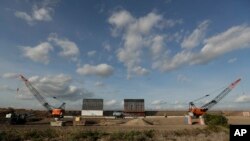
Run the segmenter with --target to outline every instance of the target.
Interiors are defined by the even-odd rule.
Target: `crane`
[[[231,90],[235,88],[237,84],[242,80],[240,79],[238,79],[232,83],[220,93],[213,99],[209,102],[205,104],[199,108],[195,106],[194,101],[196,101],[206,97],[210,95],[204,95],[206,96],[197,99],[191,102],[189,102],[189,111],[190,115],[197,117],[204,115],[208,110],[216,104],[228,94]]]
[[[65,112],[65,104],[67,104],[63,102],[58,108],[56,108],[49,104],[42,95],[38,92],[36,88],[33,87],[29,80],[24,77],[23,75],[19,75],[21,80],[25,83],[26,86],[29,90],[42,105],[48,110],[55,119],[62,118],[63,118],[63,116]]]

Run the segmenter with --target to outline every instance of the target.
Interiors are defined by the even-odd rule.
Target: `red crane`
[[[53,117],[58,118],[63,118],[63,116],[65,112],[65,104],[67,104],[63,102],[58,108],[56,108],[49,104],[42,95],[38,92],[36,88],[34,88],[28,79],[27,79],[22,75],[20,75],[21,80],[24,81],[25,84],[30,91],[41,104],[50,112]]]
[[[195,106],[194,101],[190,102],[189,105],[189,113],[193,116],[198,117],[204,115],[210,108],[216,104],[223,98],[233,89],[235,88],[237,84],[242,80],[240,79],[238,79],[232,83],[226,88],[218,95],[213,99],[209,102],[205,104],[199,108]],[[205,96],[195,100],[196,101],[208,96],[210,95],[207,95]]]

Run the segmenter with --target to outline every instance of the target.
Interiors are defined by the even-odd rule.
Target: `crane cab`
[[[204,115],[205,114],[207,110],[205,109],[193,107],[194,108],[190,108],[189,111],[190,116],[198,117]]]
[[[197,101],[202,99],[210,95],[206,95],[191,102],[189,102],[189,112],[190,116],[193,116],[198,117],[203,115],[212,107],[216,104],[228,94],[231,90],[235,88],[237,84],[242,80],[240,79],[238,79],[232,83],[222,91],[222,92],[209,102],[205,104],[199,108],[196,107],[194,103],[194,101]]]
[[[51,113],[53,117],[58,117],[62,118],[65,111],[63,109],[55,108],[57,109],[52,109]]]

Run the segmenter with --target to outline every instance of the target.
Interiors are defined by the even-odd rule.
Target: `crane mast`
[[[189,103],[189,112],[191,112],[194,116],[198,116],[197,117],[202,115],[206,113],[205,112],[215,105],[216,104],[222,99],[230,92],[231,92],[231,90],[235,88],[237,84],[242,80],[240,79],[238,79],[232,83],[226,88],[218,95],[213,99],[209,102],[205,104],[199,108],[195,107],[194,103],[192,102]]]
[[[20,78],[24,81],[26,86],[31,92],[40,103],[49,111],[53,110],[52,109],[52,106],[48,104],[48,102],[44,99],[45,98],[40,95],[40,94],[31,84],[23,75],[20,75]]]
[[[23,75],[20,75],[21,80],[24,81],[26,86],[39,102],[50,112],[51,112],[52,116],[59,117],[63,117],[65,107],[65,103],[62,103],[60,107],[59,108],[55,108],[48,103],[45,99],[32,85]]]

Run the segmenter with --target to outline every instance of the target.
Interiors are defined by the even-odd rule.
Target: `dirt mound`
[[[120,125],[126,123],[126,121],[122,120],[105,120],[104,122],[100,122],[100,125],[105,126],[106,126],[113,125],[111,126],[116,125]]]
[[[133,119],[129,121],[122,125],[131,126],[146,126],[151,125],[153,124],[149,122],[144,120],[145,119],[141,119],[137,118],[139,119]]]

